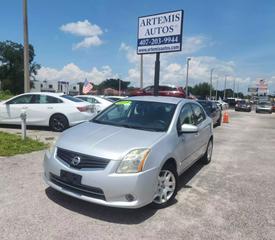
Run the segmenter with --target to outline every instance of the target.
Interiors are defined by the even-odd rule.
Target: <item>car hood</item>
[[[127,128],[108,125],[99,124],[91,122],[85,122],[67,130],[63,132],[56,144],[58,147],[85,154],[114,160],[119,160],[132,149],[141,148],[149,148],[155,143],[163,136],[167,133],[163,132],[156,132],[139,130]]]

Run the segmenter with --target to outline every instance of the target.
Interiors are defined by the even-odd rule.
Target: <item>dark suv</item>
[[[160,85],[159,88],[159,96],[168,96],[185,98],[185,92],[182,87],[178,87],[167,85]],[[154,95],[154,86],[147,86],[149,87],[144,87],[146,88],[136,90],[131,93],[131,96],[145,96]]]
[[[243,100],[238,100],[236,103],[235,107],[235,111],[242,111],[251,112],[251,106],[247,101]]]
[[[215,126],[220,126],[222,121],[222,112],[220,108],[216,103],[217,102],[206,100],[197,100],[197,102],[201,104],[201,105],[204,109],[208,116],[212,118],[213,124]]]

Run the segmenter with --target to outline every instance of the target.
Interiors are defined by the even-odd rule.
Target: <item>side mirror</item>
[[[194,125],[190,124],[185,124],[181,125],[180,133],[197,133],[198,131],[198,127]]]

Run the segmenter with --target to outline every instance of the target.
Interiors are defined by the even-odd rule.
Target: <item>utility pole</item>
[[[237,81],[237,98],[239,98],[239,81]]]
[[[140,62],[140,89],[144,88],[143,87],[143,54],[141,54],[140,57],[141,57]]]
[[[235,98],[235,84],[236,78],[234,78],[233,89],[233,98]]]
[[[217,94],[218,88],[218,79],[217,77],[216,86],[216,90],[215,99],[218,100],[217,98],[218,96],[218,92]]]
[[[227,75],[225,75],[224,88],[224,94],[223,101],[226,97],[226,85],[227,79]]]
[[[186,94],[186,98],[187,98],[189,94],[188,91],[188,84],[189,70],[189,61],[192,59],[189,57],[187,58],[187,62],[186,77],[186,84],[185,88]]]
[[[210,101],[212,98],[212,78],[214,69],[213,67],[210,71]]]
[[[119,97],[121,94],[121,82],[120,78],[118,79],[119,85]]]
[[[29,67],[29,50],[28,33],[28,23],[27,6],[27,0],[23,0],[23,12],[24,30],[24,91],[25,93],[30,91],[30,84]]]

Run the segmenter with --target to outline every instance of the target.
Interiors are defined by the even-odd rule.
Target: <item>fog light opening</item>
[[[125,195],[126,200],[130,202],[134,201],[135,199],[133,195],[132,194],[129,194]]]

